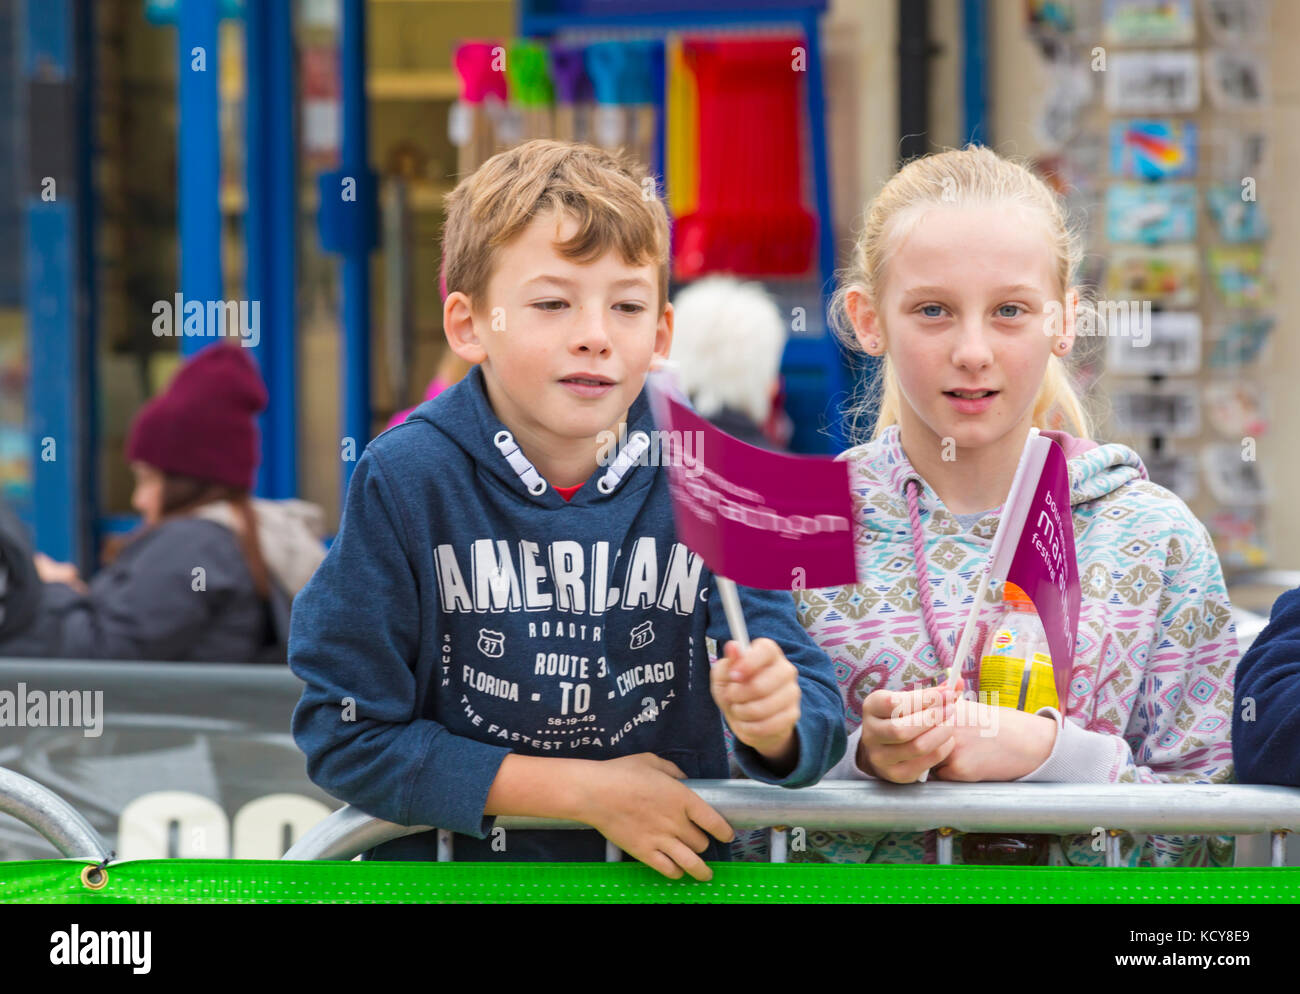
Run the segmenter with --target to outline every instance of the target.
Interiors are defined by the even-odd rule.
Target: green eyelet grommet
[[[83,886],[91,890],[101,890],[108,884],[107,868],[94,864],[89,864],[84,867],[80,875]]]

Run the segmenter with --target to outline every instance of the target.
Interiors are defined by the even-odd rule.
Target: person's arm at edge
[[[1232,725],[1232,739],[1235,771],[1240,782],[1300,786],[1300,669],[1300,588],[1282,593],[1272,606],[1269,623],[1242,657],[1238,666]]]

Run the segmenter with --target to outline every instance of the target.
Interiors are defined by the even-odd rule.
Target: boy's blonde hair
[[[851,266],[843,273],[831,306],[832,327],[849,350],[862,352],[847,314],[847,293],[855,288],[876,305],[883,293],[888,257],[931,207],[1016,204],[1038,212],[1045,223],[1062,307],[1083,256],[1080,240],[1070,227],[1064,207],[1047,185],[1026,166],[998,155],[987,147],[973,145],[917,158],[906,164],[887,182],[867,208]],[[1080,439],[1092,435],[1092,422],[1072,383],[1063,359],[1052,354],[1033,406],[1033,425],[1043,429],[1067,429]],[[846,415],[854,432],[875,414],[874,438],[899,421],[903,399],[892,363],[885,354],[875,388]]]
[[[631,266],[654,265],[658,274],[660,314],[668,300],[669,228],[667,213],[650,178],[632,160],[587,144],[535,139],[495,155],[459,183],[446,199],[447,216],[443,234],[443,261],[447,292],[462,292],[469,296],[476,310],[485,302],[485,293],[494,270],[496,250],[512,241],[532,221],[557,209],[577,220],[578,230],[573,238],[556,246],[564,257],[580,262],[591,262],[613,249]]]

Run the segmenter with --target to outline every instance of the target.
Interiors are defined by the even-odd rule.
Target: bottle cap
[[[1013,583],[1007,581],[1004,582],[1002,596],[1005,603],[1028,608],[1032,610],[1034,606],[1032,601],[1022,589]]]

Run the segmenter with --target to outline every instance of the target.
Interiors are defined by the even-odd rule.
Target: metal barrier
[[[950,864],[955,832],[1090,834],[1099,829],[1106,832],[1106,866],[1120,866],[1120,837],[1125,833],[1217,835],[1271,834],[1271,866],[1284,866],[1287,833],[1300,831],[1300,789],[1269,786],[1181,784],[935,783],[905,785],[840,781],[794,790],[747,781],[701,780],[686,783],[737,830],[769,828],[771,861],[786,862],[789,828],[796,826],[811,830],[916,831],[938,829],[938,862]],[[401,826],[379,820],[347,805],[311,829],[282,857],[287,860],[349,859],[377,845],[412,834],[435,830],[428,826]],[[497,818],[495,824],[505,829],[586,829],[582,823],[516,816]],[[452,859],[452,833],[438,829],[438,860]],[[610,860],[620,858],[617,848],[608,846]]]
[[[109,850],[89,823],[73,808],[55,794],[35,781],[9,770],[0,768],[0,813],[11,815],[37,832],[57,848],[63,856],[91,858],[103,862],[109,858]]]

